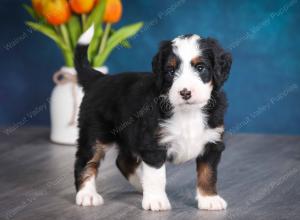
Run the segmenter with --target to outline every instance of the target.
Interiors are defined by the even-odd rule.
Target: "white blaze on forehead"
[[[192,35],[188,37],[181,36],[176,38],[172,41],[173,53],[179,58],[180,62],[179,68],[176,69],[175,74],[172,85],[169,91],[169,97],[170,101],[175,107],[178,106],[181,108],[181,105],[186,103],[186,99],[185,101],[180,94],[183,89],[187,89],[191,92],[191,96],[188,102],[196,105],[205,106],[209,99],[211,94],[212,88],[210,83],[203,82],[197,69],[192,65],[191,61],[197,57],[202,56],[202,52],[200,46],[199,40],[202,39],[197,35]]]
[[[173,40],[173,51],[185,64],[186,62],[190,63],[192,59],[198,56],[202,56],[201,51],[199,45],[200,36],[196,35],[193,35],[189,37],[178,37]]]

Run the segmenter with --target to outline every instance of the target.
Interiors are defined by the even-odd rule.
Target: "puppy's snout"
[[[191,91],[190,91],[185,88],[179,92],[183,99],[186,100],[190,99],[192,95],[191,96]]]

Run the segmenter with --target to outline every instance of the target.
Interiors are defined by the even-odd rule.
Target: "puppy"
[[[180,36],[170,41],[165,41],[161,43],[159,50],[152,60],[153,73],[125,73],[114,75],[105,75],[93,69],[89,64],[87,57],[88,45],[94,35],[92,27],[80,37],[75,56],[75,64],[78,75],[79,82],[83,87],[85,94],[80,108],[78,149],[76,155],[75,169],[76,203],[83,206],[95,206],[103,204],[103,198],[97,192],[95,182],[98,168],[108,149],[113,145],[118,145],[119,154],[115,162],[120,171],[131,184],[143,193],[142,205],[143,209],[156,211],[172,209],[165,190],[166,182],[166,171],[165,164],[168,160],[175,163],[181,163],[195,159],[197,167],[197,184],[196,197],[199,209],[214,210],[221,210],[226,208],[227,204],[218,194],[216,189],[217,175],[217,167],[224,149],[223,137],[224,129],[224,115],[227,104],[225,95],[221,88],[228,77],[232,61],[231,55],[223,50],[215,40],[210,38],[202,38],[197,35],[188,35]]]

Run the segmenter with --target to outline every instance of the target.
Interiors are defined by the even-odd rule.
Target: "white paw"
[[[93,191],[82,189],[76,195],[76,203],[77,205],[86,206],[98,206],[104,203],[102,196],[95,191]]]
[[[158,211],[169,210],[171,209],[171,206],[169,201],[165,192],[164,193],[152,195],[147,194],[143,196],[142,206],[144,210]]]
[[[227,204],[225,200],[223,198],[218,195],[210,196],[206,196],[198,195],[197,197],[198,203],[198,207],[199,209],[210,210],[223,210],[227,208]]]

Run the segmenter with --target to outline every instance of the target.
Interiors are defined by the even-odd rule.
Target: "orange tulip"
[[[42,15],[43,7],[43,1],[45,0],[32,0],[32,5],[34,9],[37,13],[38,15]]]
[[[99,2],[100,0],[95,0],[94,5],[95,7]]]
[[[73,11],[79,14],[89,13],[92,10],[95,3],[95,0],[70,0],[70,5]]]
[[[43,14],[47,21],[49,23],[53,25],[59,25],[65,23],[70,18],[71,14],[71,12],[67,0],[48,0],[44,2],[43,7]]]
[[[115,23],[119,21],[122,15],[122,4],[120,0],[107,0],[106,5],[103,21],[107,23]]]

